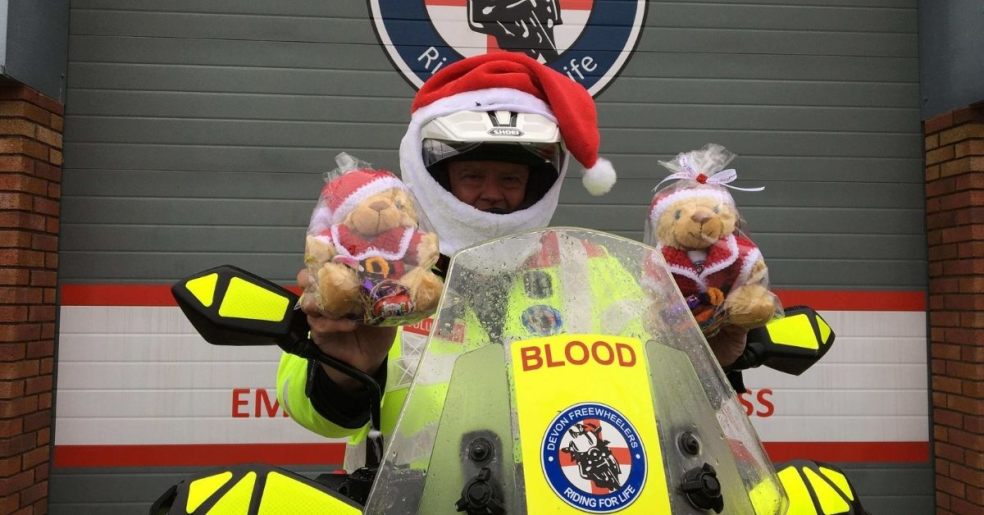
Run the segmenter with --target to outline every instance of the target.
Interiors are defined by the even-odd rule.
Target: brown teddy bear
[[[721,365],[727,368],[744,352],[746,330],[763,325],[782,311],[776,296],[768,290],[768,273],[764,259],[755,243],[739,231],[739,216],[734,200],[725,186],[736,178],[735,170],[721,170],[735,157],[722,146],[710,144],[699,150],[678,155],[674,161],[660,163],[675,173],[666,179],[678,181],[653,196],[647,223],[647,241],[660,251],[647,262],[647,273],[651,274],[665,262]]]
[[[313,293],[320,309],[329,316],[357,318],[374,325],[400,325],[421,319],[435,310],[443,287],[442,281],[431,270],[439,256],[437,235],[419,230],[419,217],[413,201],[402,182],[388,171],[358,168],[345,171],[326,183],[308,231],[304,261],[316,277],[317,291]]]

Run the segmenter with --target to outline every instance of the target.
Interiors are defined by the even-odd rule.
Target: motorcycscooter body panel
[[[488,508],[488,513],[707,513],[714,505],[737,514],[782,514],[787,508],[786,496],[748,420],[719,367],[668,270],[643,282],[642,263],[653,256],[654,249],[631,240],[583,229],[555,228],[493,240],[455,255],[430,338],[366,506],[366,513],[451,513]],[[451,492],[460,492],[458,503],[448,500]]]

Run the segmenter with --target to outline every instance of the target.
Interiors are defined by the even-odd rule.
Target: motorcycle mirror
[[[370,444],[367,448],[367,465],[377,466],[383,451],[381,434],[379,430],[382,390],[372,377],[324,353],[309,338],[310,327],[303,312],[296,307],[300,296],[270,281],[232,265],[223,265],[193,275],[174,284],[171,290],[178,305],[200,335],[209,343],[216,345],[244,346],[249,345],[279,345],[284,351],[322,362],[357,380],[368,392],[371,430],[369,436]]]
[[[794,375],[800,375],[821,359],[829,350],[833,343],[835,335],[832,329],[816,311],[807,306],[796,306],[785,309],[785,315],[770,322],[763,327],[749,331],[745,351],[732,367],[735,371],[763,365],[782,372]]]
[[[299,296],[274,283],[234,266],[224,265],[193,275],[174,284],[171,291],[179,307],[201,336],[208,342],[215,345],[279,345],[290,352],[290,348],[298,338],[305,339],[308,328],[303,312],[295,309]]]

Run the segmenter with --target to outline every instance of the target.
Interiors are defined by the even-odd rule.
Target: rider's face
[[[451,193],[461,201],[483,211],[505,214],[515,211],[524,200],[529,174],[529,165],[495,161],[454,161],[448,164],[448,170]]]

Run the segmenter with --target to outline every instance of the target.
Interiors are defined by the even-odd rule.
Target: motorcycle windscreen
[[[777,514],[786,511],[786,497],[742,407],[728,384],[658,251],[631,240],[585,229],[553,228],[495,240],[460,252],[452,260],[442,301],[426,347],[367,504],[366,513],[453,513],[457,511],[521,513],[702,513],[725,506],[729,513]]]

